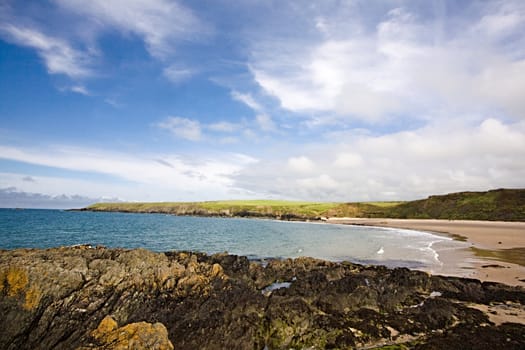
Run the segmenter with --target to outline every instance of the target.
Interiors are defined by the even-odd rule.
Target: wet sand
[[[488,221],[405,219],[379,219],[357,218],[329,218],[328,223],[374,226],[419,230],[441,234],[459,240],[465,241],[465,249],[448,249],[446,242],[438,243],[433,247],[438,253],[443,266],[440,270],[430,272],[437,274],[474,278],[484,281],[493,281],[513,285],[525,286],[525,222],[496,222]]]

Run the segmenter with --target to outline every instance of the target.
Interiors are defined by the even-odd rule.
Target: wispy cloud
[[[242,128],[242,125],[230,122],[222,121],[214,123],[207,125],[207,128],[213,131],[220,132],[231,133],[237,131]]]
[[[157,59],[165,66],[163,73],[170,80],[177,83],[190,78],[196,72],[179,64],[170,63],[176,55],[177,45],[182,42],[192,41],[210,33],[211,29],[194,15],[192,11],[178,1],[162,0],[150,0],[111,1],[95,0],[87,2],[81,0],[51,0],[57,7],[46,7],[44,11],[52,17],[60,15],[68,29],[59,31],[44,17],[40,18],[29,15],[23,11],[24,6],[12,6],[0,4],[0,37],[16,44],[34,49],[42,59],[50,74],[63,74],[77,81],[83,78],[96,76],[98,70],[103,71],[103,60],[99,58],[105,54],[98,49],[98,41],[105,33],[117,31],[126,36],[134,36],[143,42],[149,54]],[[76,85],[70,90],[84,95],[87,91],[85,86]]]
[[[115,108],[120,108],[124,106],[124,105],[115,99],[113,98],[108,98],[104,99],[104,102],[111,106]]]
[[[81,78],[93,75],[92,65],[93,61],[93,56],[75,48],[65,40],[60,38],[48,35],[34,28],[19,26],[13,24],[5,23],[0,25],[0,34],[8,40],[16,44],[32,48],[36,50],[38,54],[43,60],[50,74],[63,74],[73,78]]]
[[[114,1],[96,0],[89,1],[77,0],[53,0],[56,4],[65,9],[89,18],[93,21],[100,24],[105,28],[111,29],[116,28],[124,33],[129,33],[141,37],[144,41],[148,50],[152,56],[163,59],[167,58],[175,52],[176,43],[181,40],[190,40],[211,30],[195,16],[191,10],[178,1],[158,0],[118,0]]]
[[[195,73],[194,71],[188,68],[182,67],[179,65],[173,64],[168,67],[164,68],[163,73],[166,78],[175,83],[179,83],[184,81],[192,77]]]
[[[276,126],[273,120],[269,115],[265,114],[258,114],[255,119],[257,124],[261,130],[269,132],[270,131],[274,131],[276,130]]]
[[[168,130],[176,137],[192,141],[200,141],[202,138],[201,126],[199,122],[200,121],[179,117],[170,117],[165,120],[157,124],[159,128]]]
[[[235,144],[239,143],[240,140],[238,138],[234,137],[224,137],[219,139],[219,143],[224,145],[228,145]]]
[[[259,133],[275,133],[277,130],[277,126],[271,117],[266,114],[259,114],[251,121],[242,120],[238,122],[220,121],[212,123],[202,123],[198,120],[181,117],[169,117],[160,122],[156,123],[155,126],[161,129],[168,130],[171,134],[177,138],[196,142],[201,141],[205,141],[213,143],[228,144],[238,143],[243,139],[248,142],[252,142],[258,137],[250,127],[260,130]],[[222,137],[223,133],[233,134],[232,136]]]
[[[81,95],[89,96],[90,94],[90,93],[85,86],[81,85],[75,85],[71,87],[70,90],[76,93],[83,94]]]
[[[54,178],[30,175],[36,181],[24,181],[25,174],[16,174],[0,173],[0,188],[15,187],[21,191],[53,195],[77,193],[84,196],[94,197],[107,196],[123,198],[129,200],[173,200],[183,198],[187,200],[198,197],[202,199],[227,198],[228,191],[236,189],[231,176],[247,165],[255,162],[254,158],[243,154],[226,152],[224,153],[210,152],[206,155],[150,154],[129,154],[93,149],[63,146],[50,148],[24,148],[9,146],[0,146],[0,158],[12,160],[29,164],[74,171],[92,178],[94,174],[106,175],[102,180],[82,180],[67,174],[60,178]]]
[[[244,104],[253,110],[257,112],[261,112],[263,109],[261,105],[255,100],[251,94],[247,93],[242,93],[237,91],[233,91],[232,90],[231,95],[233,99],[240,102]]]

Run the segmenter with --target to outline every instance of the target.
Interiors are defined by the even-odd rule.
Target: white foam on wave
[[[426,247],[420,248],[418,248],[422,251],[429,251],[432,255],[434,259],[438,264],[442,266],[443,264],[439,259],[439,254],[433,247],[434,244],[440,242],[440,240],[436,240],[438,241],[431,241]]]
[[[423,252],[428,252],[432,256],[434,261],[441,266],[443,266],[443,262],[439,258],[439,254],[437,250],[433,248],[434,244],[437,243],[447,241],[453,241],[453,238],[445,236],[438,235],[433,232],[417,230],[396,228],[381,227],[381,229],[392,231],[401,235],[426,237],[431,238],[435,238],[429,242],[426,246],[418,249]],[[376,229],[378,227],[372,226]]]
[[[446,236],[442,236],[430,231],[421,230],[409,229],[397,228],[391,227],[369,226],[362,226],[365,227],[379,229],[387,231],[394,231],[395,233],[399,233],[400,235],[415,236],[423,236],[439,238],[441,240],[449,241],[454,239]]]

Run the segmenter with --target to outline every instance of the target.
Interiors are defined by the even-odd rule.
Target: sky
[[[335,1],[211,0],[193,1],[171,0],[0,0],[0,207],[80,207],[96,201],[192,201],[234,199],[281,199],[319,201],[408,200],[452,192],[525,187],[525,2],[521,0],[452,1],[440,0],[345,0]]]

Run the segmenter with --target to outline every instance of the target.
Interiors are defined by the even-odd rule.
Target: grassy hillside
[[[88,207],[87,210],[96,211],[112,211],[127,212],[150,213],[163,213],[179,215],[225,216],[256,217],[265,217],[283,219],[295,219],[299,220],[310,219],[318,219],[331,209],[341,205],[337,203],[324,203],[285,201],[264,200],[242,200],[237,201],[184,202],[137,203],[98,203]]]
[[[500,189],[484,192],[463,192],[437,196],[430,196],[428,199],[406,202],[394,207],[389,208],[385,213],[386,217],[397,218],[429,218],[442,219],[491,220],[514,221],[525,221],[525,190]]]
[[[316,220],[322,217],[359,217],[382,218],[425,218],[448,219],[484,220],[525,221],[525,190],[500,189],[484,192],[463,192],[429,197],[425,199],[406,202],[373,202],[351,203],[331,203],[264,200],[236,201],[186,202],[136,203],[97,203],[85,209],[92,211],[109,211],[151,213],[162,213],[180,215],[223,216],[258,217],[274,218],[288,220]]]

